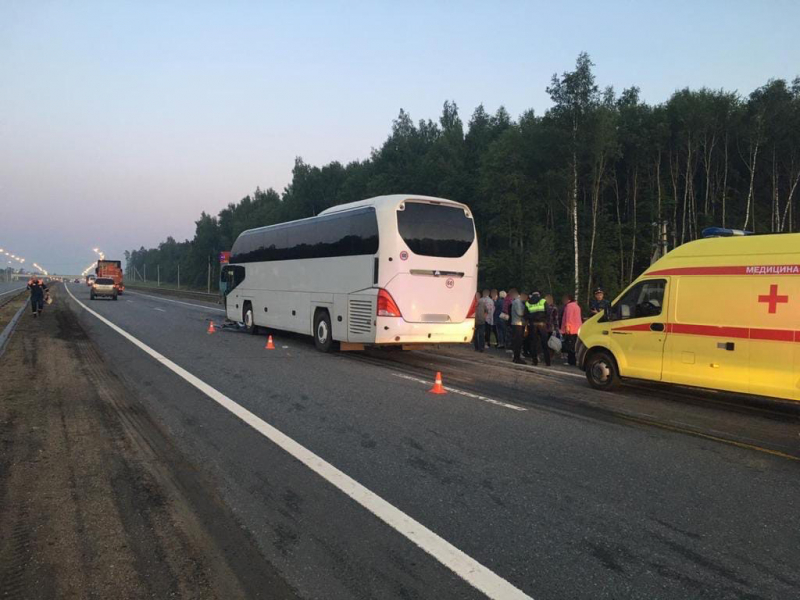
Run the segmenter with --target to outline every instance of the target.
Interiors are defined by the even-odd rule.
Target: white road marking
[[[581,379],[586,378],[582,374],[544,367],[529,365],[517,365],[513,363],[508,363],[520,370],[527,370],[539,374],[562,376],[577,377]],[[477,365],[474,361],[448,355],[442,355],[444,358],[460,362],[467,363],[473,366]]]
[[[453,388],[447,386],[443,386],[445,390],[456,394],[475,399],[514,410],[519,411],[526,411],[529,409],[522,407],[507,403],[477,394]],[[395,373],[391,373],[396,377],[429,385],[433,385],[431,381],[403,374]]]
[[[474,587],[494,600],[533,600],[528,595],[382,498],[294,440],[217,390],[142,342],[81,302],[67,289],[68,293],[78,305],[150,356],[253,428],[402,535],[408,539]]]
[[[162,312],[168,312],[164,309],[158,308],[159,307],[154,307],[154,310]]]
[[[130,303],[133,303],[134,301],[129,299],[125,300]]]
[[[170,302],[183,305],[206,310],[211,310],[219,312],[225,313],[225,309],[209,306],[199,305],[191,303],[164,298],[147,294],[143,294],[138,292],[133,292],[128,290],[124,293],[129,294],[133,294],[161,301]]]

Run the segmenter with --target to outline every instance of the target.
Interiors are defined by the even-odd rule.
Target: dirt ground
[[[261,554],[195,467],[185,460],[141,405],[110,371],[65,303],[66,294],[57,288],[53,293],[55,301],[37,321],[26,311],[0,363],[0,598],[24,599],[65,598],[296,598],[295,593]]]

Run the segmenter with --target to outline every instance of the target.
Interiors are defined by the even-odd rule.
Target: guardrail
[[[4,352],[8,342],[15,329],[17,324],[28,305],[30,299],[27,297],[24,303],[15,314],[0,334],[0,357]]]
[[[26,293],[26,287],[21,287],[16,289],[0,293],[0,307],[4,306],[24,293]]]
[[[190,298],[221,304],[220,293],[210,293],[190,290],[148,286],[142,286],[133,284],[125,283],[125,288],[135,291],[154,293],[163,295]]]

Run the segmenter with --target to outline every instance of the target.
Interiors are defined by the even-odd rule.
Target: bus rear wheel
[[[329,313],[325,310],[318,310],[315,315],[314,324],[314,339],[316,348],[323,352],[330,352],[333,346],[332,330]]]
[[[598,351],[591,354],[587,360],[585,370],[588,382],[593,388],[604,391],[610,391],[618,387],[620,381],[619,372],[615,361],[611,355],[605,351]]]

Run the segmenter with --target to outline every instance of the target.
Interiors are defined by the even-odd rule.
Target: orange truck
[[[124,290],[123,275],[123,271],[121,267],[121,261],[107,260],[98,260],[95,272],[97,277],[112,278],[119,294],[122,294]]]

